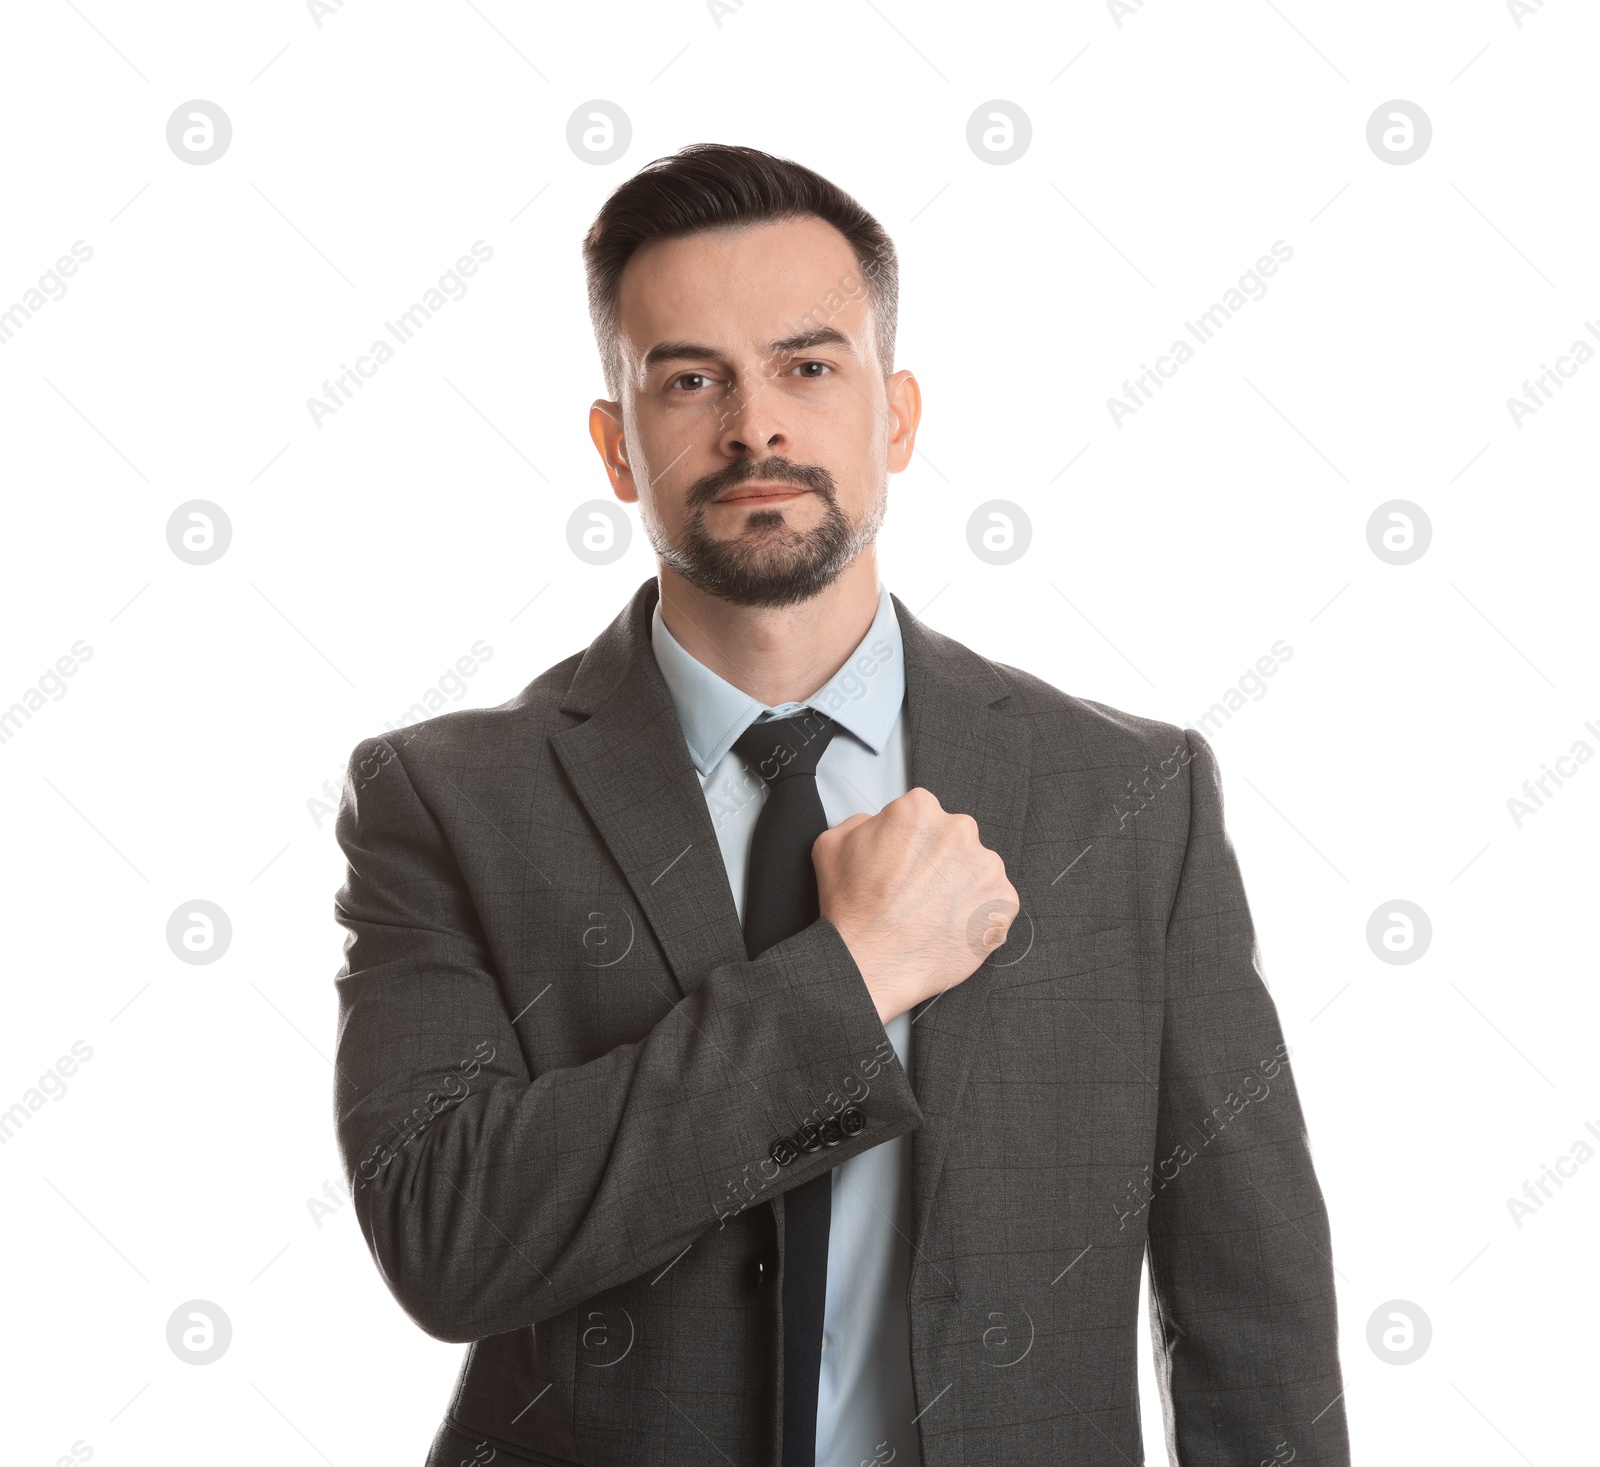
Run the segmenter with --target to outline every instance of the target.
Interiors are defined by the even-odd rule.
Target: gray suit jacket
[[[503,707],[453,712],[357,746],[336,828],[350,868],[335,909],[348,934],[339,985],[336,1126],[360,1225],[383,1279],[412,1320],[437,1339],[471,1343],[430,1462],[776,1464],[779,1444],[781,1194],[856,1152],[910,1132],[915,1156],[908,1321],[926,1467],[1045,1463],[1113,1467],[1142,1462],[1136,1371],[1140,1271],[1149,1248],[1158,1369],[1183,1467],[1347,1464],[1329,1233],[1275,1007],[1263,982],[1212,753],[1201,735],[1076,698],[930,630],[894,598],[905,646],[912,781],[975,819],[1023,900],[1008,941],[969,978],[916,1012],[909,1085],[842,937],[825,918],[750,961],[699,781],[649,644],[654,578],[585,651],[553,666]]]

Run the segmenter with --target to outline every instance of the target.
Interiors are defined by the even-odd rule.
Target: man
[[[897,264],[888,235],[855,201],[809,170],[752,150],[705,145],[653,163],[609,198],[584,244],[591,304],[608,387],[589,424],[617,498],[638,504],[660,568],[602,634],[498,709],[456,712],[357,746],[337,827],[350,869],[336,907],[347,934],[338,1052],[337,1127],[362,1229],[385,1280],[410,1317],[437,1339],[472,1343],[429,1463],[1027,1464],[1140,1462],[1136,1300],[1149,1250],[1155,1349],[1176,1462],[1347,1464],[1328,1231],[1275,1008],[1264,987],[1211,749],[1200,735],[1075,698],[930,630],[879,584],[874,547],[891,475],[910,462],[921,407],[915,378],[893,367]]]

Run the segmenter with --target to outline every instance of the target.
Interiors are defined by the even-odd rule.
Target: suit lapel
[[[1008,875],[1027,902],[1018,878],[1028,795],[1030,751],[1025,725],[992,707],[1010,694],[1010,686],[998,668],[963,645],[924,626],[891,594],[902,629],[906,662],[911,784],[931,790],[947,811],[967,813],[978,821],[981,840],[1003,858]],[[913,1248],[922,1248],[950,1134],[965,1085],[976,1038],[985,1019],[989,988],[1029,937],[1024,919],[1019,917],[1006,944],[962,983],[920,1006],[912,1015],[912,1084],[925,1120],[913,1136]]]
[[[649,627],[659,588],[654,578],[642,584],[627,606],[584,654],[562,706],[564,712],[588,715],[583,722],[550,736],[553,748],[578,797],[621,870],[663,950],[681,996],[689,995],[715,966],[747,958],[743,934],[699,777],[692,763],[676,711],[650,647]]]

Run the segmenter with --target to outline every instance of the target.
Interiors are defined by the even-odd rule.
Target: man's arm
[[[749,1196],[762,1204],[854,1154],[916,1128],[922,1117],[848,947],[826,918],[750,960],[720,965],[641,1037],[586,1064],[529,1074],[473,904],[439,823],[421,799],[391,742],[364,740],[352,756],[336,832],[349,864],[335,912],[348,931],[339,988],[336,1106],[338,1136],[362,1231],[388,1287],[415,1322],[436,1338],[465,1343],[552,1317],[610,1287],[666,1264]],[[825,1118],[857,1089],[844,1081],[870,1073],[856,1102],[868,1120],[861,1134],[778,1168],[767,1154],[774,1139],[793,1133],[796,1118]]]
[[[1254,932],[1235,854],[1224,828],[1221,788],[1215,757],[1202,735],[1187,729],[1190,805],[1187,849],[1166,936],[1165,1000],[1157,1142],[1148,1228],[1157,1365],[1178,1462],[1348,1467],[1349,1458],[1339,1362],[1329,1228],[1277,1013],[1260,975]]]

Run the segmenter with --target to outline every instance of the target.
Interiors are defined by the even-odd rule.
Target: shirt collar
[[[866,634],[838,672],[808,699],[768,707],[733,685],[688,653],[665,626],[658,599],[652,615],[651,647],[677,711],[692,760],[701,775],[710,775],[750,724],[768,716],[788,716],[809,707],[828,715],[875,753],[882,752],[905,697],[905,673],[901,631],[887,587],[881,587],[876,615]]]

